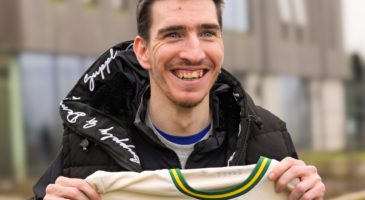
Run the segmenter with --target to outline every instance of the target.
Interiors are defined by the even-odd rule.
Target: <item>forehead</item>
[[[156,0],[152,6],[152,24],[151,29],[161,26],[178,25],[190,26],[199,25],[207,23],[214,24],[212,23],[218,24],[218,20],[217,11],[213,0]]]

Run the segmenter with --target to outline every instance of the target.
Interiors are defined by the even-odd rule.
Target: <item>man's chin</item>
[[[186,109],[190,109],[196,107],[201,104],[204,98],[196,100],[173,100],[174,104],[178,106]]]

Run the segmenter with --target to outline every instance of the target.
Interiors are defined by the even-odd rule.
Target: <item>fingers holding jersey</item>
[[[102,198],[100,196],[93,187],[84,180],[80,179],[68,178],[64,177],[60,177],[56,180],[55,184],[51,184],[47,186],[46,191],[46,195],[44,198],[45,200],[50,199],[61,199],[94,200],[98,200]]]
[[[287,184],[288,184],[292,181],[297,178],[300,178],[303,172],[303,167],[307,166],[306,165],[303,161],[288,157],[284,159],[283,159],[272,171],[269,176],[270,179],[276,182],[275,187],[276,192],[280,192],[286,188]]]
[[[79,179],[63,177],[59,177],[56,181],[56,184],[59,184],[63,186],[76,188],[81,192],[91,199],[93,200],[95,199],[99,199],[101,198],[99,194],[97,193],[95,188],[83,179]]]
[[[80,191],[78,189],[71,187],[66,187],[54,184],[51,184],[47,186],[46,191],[46,195],[44,198],[44,200],[58,199],[72,199],[89,200],[89,198]]]
[[[304,194],[301,196],[300,200],[322,200],[324,199],[325,191],[325,184],[324,186],[323,182],[319,182],[312,188]]]
[[[299,192],[303,190],[306,185],[302,185],[303,182],[307,183],[309,182],[305,182],[306,180],[311,178],[311,176],[316,176],[312,178],[314,178],[318,176],[316,170],[316,168],[311,166],[292,166],[276,180],[275,189],[278,193],[284,190],[287,186],[290,183],[296,179],[301,181],[298,184],[294,185],[293,191],[297,191]],[[299,188],[298,187],[299,185],[303,186]]]
[[[269,177],[271,180],[275,181],[275,191],[279,192],[283,191],[287,186],[290,183],[294,182],[294,180],[300,180],[293,188],[290,194],[290,199],[301,199],[305,200],[310,199],[322,199],[325,191],[325,187],[319,175],[318,175],[316,167],[308,165],[306,165],[303,161],[291,158],[285,158],[279,163],[277,167],[273,169]]]
[[[302,179],[301,183],[300,181],[291,192],[289,198],[291,200],[295,200],[299,199],[304,200],[323,199],[325,191],[325,187],[321,180],[322,179],[318,176],[313,175]]]

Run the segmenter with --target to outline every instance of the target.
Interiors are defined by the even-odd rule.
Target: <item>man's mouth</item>
[[[173,73],[175,76],[183,80],[195,80],[200,78],[204,76],[204,72],[205,73],[203,69],[199,69],[201,70],[188,71],[182,70],[174,70]]]

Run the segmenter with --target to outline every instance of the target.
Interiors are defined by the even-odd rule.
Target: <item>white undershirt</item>
[[[211,126],[206,135],[200,140],[193,144],[183,145],[174,143],[169,141],[162,136],[160,134],[156,129],[152,123],[149,116],[149,113],[147,112],[145,120],[147,126],[150,127],[160,140],[165,145],[176,153],[179,159],[182,169],[185,169],[186,163],[189,156],[193,151],[194,149],[194,145],[198,142],[207,139],[212,133],[212,127],[214,126]]]

